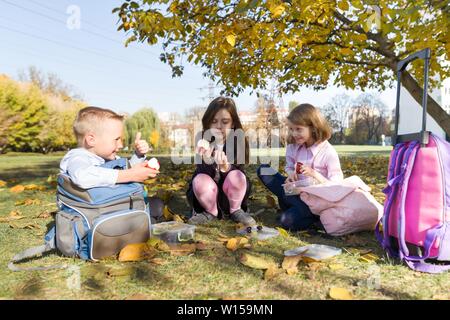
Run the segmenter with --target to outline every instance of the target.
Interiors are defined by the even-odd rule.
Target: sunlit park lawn
[[[69,269],[29,272],[11,272],[6,267],[9,260],[14,254],[29,247],[41,244],[43,236],[53,221],[52,213],[56,210],[54,177],[58,170],[58,165],[63,153],[49,155],[31,154],[8,154],[0,156],[0,180],[5,182],[0,188],[0,286],[0,298],[17,299],[209,299],[247,298],[252,299],[330,299],[330,288],[345,288],[354,299],[426,299],[449,298],[450,276],[446,274],[432,275],[412,271],[405,266],[387,258],[379,246],[372,232],[367,232],[341,237],[330,237],[318,232],[294,232],[264,241],[250,240],[250,247],[232,251],[226,248],[220,239],[225,237],[231,238],[237,236],[234,224],[229,221],[222,221],[196,228],[196,240],[203,241],[203,248],[183,256],[161,250],[151,261],[121,263],[114,256],[97,264],[60,256],[54,253],[23,263],[27,266],[69,265]],[[385,184],[390,147],[366,146],[337,146],[345,176],[358,175],[373,188],[372,192],[379,202],[383,201],[381,190]],[[281,266],[284,250],[312,243],[328,244],[343,249],[343,253],[331,260],[311,263],[300,262],[297,272],[289,275],[284,271],[273,277],[265,277],[264,270],[254,269],[241,264],[239,260],[242,254],[256,255]],[[184,217],[190,214],[185,197],[187,183],[193,171],[193,165],[174,165],[168,155],[159,157],[162,166],[159,178],[146,185],[150,195],[158,194],[164,196],[171,211]],[[267,226],[276,226],[276,218],[279,212],[270,199],[269,194],[258,180],[255,173],[257,165],[251,165],[247,171],[254,185],[250,203],[251,213],[259,212],[255,219]],[[30,190],[14,193],[10,188],[21,184]],[[12,214],[23,218],[13,221],[8,219]],[[374,259],[363,259],[368,252],[373,254]],[[280,158],[280,166],[284,166],[284,157]]]

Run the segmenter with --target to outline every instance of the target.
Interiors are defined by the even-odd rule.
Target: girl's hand
[[[314,169],[309,166],[303,165],[300,171],[303,175],[315,178],[317,173]]]
[[[288,173],[288,178],[286,179],[286,183],[290,183],[294,182],[298,180],[298,177],[295,171],[294,171],[290,173]]]
[[[222,151],[219,151],[217,149],[214,155],[214,159],[216,163],[219,167],[220,171],[225,172],[229,171],[230,167],[226,154]]]

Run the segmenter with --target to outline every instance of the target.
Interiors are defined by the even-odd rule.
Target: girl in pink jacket
[[[323,183],[329,181],[343,181],[343,176],[337,152],[327,140],[331,137],[331,128],[318,109],[309,104],[300,104],[291,111],[287,118],[288,129],[289,129],[286,152],[286,177],[277,172],[266,164],[261,165],[256,173],[264,185],[277,196],[280,207],[283,211],[280,220],[282,226],[287,229],[294,230],[302,230],[307,229],[314,223],[319,221],[319,217],[312,214],[308,206],[300,199],[299,195],[286,195],[282,186],[283,184],[303,179],[318,183]]]

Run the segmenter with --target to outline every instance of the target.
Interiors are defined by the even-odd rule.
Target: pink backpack
[[[386,195],[384,214],[376,229],[378,239],[385,250],[393,257],[397,257],[406,262],[409,267],[415,270],[424,272],[437,273],[450,269],[450,143],[426,131],[424,122],[421,133],[395,137],[396,144],[391,154],[387,181],[387,186],[383,191]],[[401,73],[409,62],[417,58],[424,58],[429,60],[430,49],[426,49],[408,58],[404,64],[399,64],[398,78],[400,83]],[[399,97],[397,96],[396,132],[398,132],[398,125]],[[424,95],[423,108],[426,116],[426,95]],[[427,92],[427,77],[425,77],[424,92]],[[426,75],[429,63],[425,63]],[[380,231],[380,222],[383,228],[383,235]]]

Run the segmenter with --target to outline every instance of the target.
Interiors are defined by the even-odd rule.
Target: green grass
[[[33,225],[32,229],[13,228],[7,223],[0,223],[0,298],[11,299],[124,299],[139,293],[150,299],[216,299],[239,298],[262,299],[327,299],[330,287],[342,287],[348,289],[356,299],[430,299],[434,297],[449,297],[450,277],[448,273],[433,275],[414,272],[396,261],[390,260],[383,254],[371,231],[349,236],[329,238],[315,233],[289,233],[289,237],[277,237],[264,242],[252,241],[252,249],[240,249],[235,252],[227,250],[216,238],[220,235],[235,236],[234,225],[227,220],[196,228],[196,239],[204,241],[210,249],[187,256],[172,256],[166,252],[157,254],[166,264],[157,265],[147,262],[121,263],[115,259],[108,259],[99,263],[85,262],[79,259],[65,258],[54,253],[28,261],[22,265],[33,266],[67,264],[72,268],[68,270],[55,270],[40,272],[11,272],[5,267],[13,255],[29,247],[41,244],[43,236],[53,221],[53,217],[37,218],[44,211],[50,213],[56,210],[54,185],[47,180],[48,176],[57,174],[59,161],[62,155],[31,155],[17,154],[0,156],[0,179],[8,183],[0,189],[0,217],[5,217],[12,211],[19,211],[25,218],[17,221],[17,225]],[[294,275],[282,274],[271,280],[264,280],[264,271],[249,268],[239,263],[238,259],[242,251],[260,255],[281,264],[284,250],[310,243],[322,243],[345,249],[343,253],[330,261],[310,264],[300,263],[298,273]],[[373,152],[377,149],[340,148],[342,166],[346,176],[357,174],[373,188],[373,193],[380,203],[383,199],[381,192],[386,178],[387,158],[385,154],[369,157],[361,155],[365,152]],[[189,211],[184,194],[187,182],[193,170],[193,165],[173,165],[168,157],[160,159],[162,165],[161,174],[157,182],[148,186],[150,195],[157,193],[159,189],[172,190],[173,196],[168,204],[173,211],[182,215],[188,215]],[[276,226],[277,209],[269,207],[266,198],[269,194],[257,179],[254,164],[247,171],[254,185],[250,203],[251,212],[265,209],[256,219],[268,226]],[[9,188],[18,184],[32,184],[45,185],[46,191],[27,190],[18,194],[10,192]],[[380,257],[378,261],[369,263],[360,261],[360,255],[349,249],[369,250]],[[73,288],[67,280],[73,279],[74,270],[79,270],[80,288]],[[29,205],[18,205],[24,199],[37,199],[41,202]],[[346,156],[344,152],[352,152],[352,156]]]

